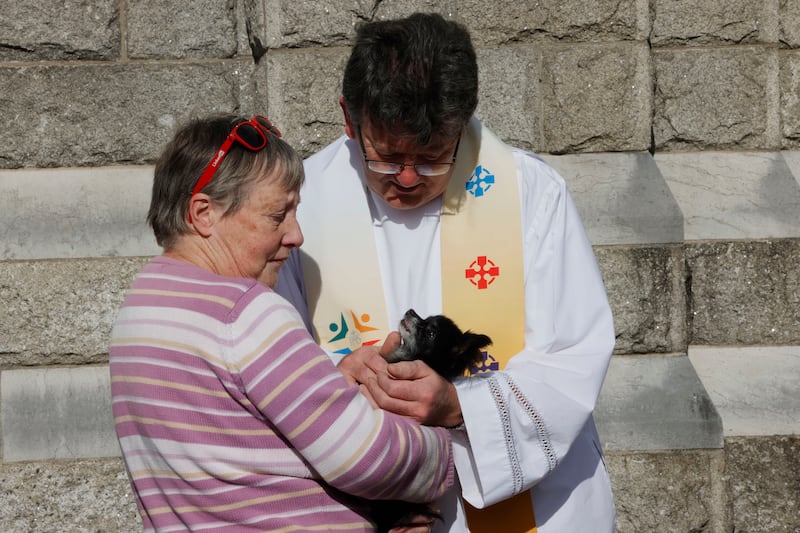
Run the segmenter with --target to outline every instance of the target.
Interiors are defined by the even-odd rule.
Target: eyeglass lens
[[[419,164],[408,165],[400,163],[394,163],[372,160],[367,160],[368,167],[375,172],[386,174],[399,174],[407,166],[412,166],[419,176],[434,176],[446,173],[450,169],[451,163]]]
[[[256,151],[261,149],[266,145],[267,140],[264,132],[249,122],[243,122],[236,126],[236,137],[238,141],[250,150]]]
[[[370,159],[367,157],[363,134],[359,125],[358,129],[359,141],[361,145],[363,158],[369,169],[382,174],[399,174],[407,166],[412,166],[419,176],[428,177],[441,175],[446,173],[455,162],[460,143],[460,138],[457,140],[452,159],[452,161],[445,163],[419,163],[411,165]]]

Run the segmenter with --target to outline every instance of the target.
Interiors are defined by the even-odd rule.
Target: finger
[[[393,397],[386,392],[379,384],[377,378],[370,378],[362,384],[367,388],[373,400],[381,409],[395,413],[404,416],[412,416],[414,403],[401,399]]]
[[[344,365],[340,365],[337,367],[341,374],[342,374],[348,385],[353,386],[359,384],[354,374]]]
[[[376,385],[381,389],[381,398],[375,398],[379,405],[383,408],[413,419],[427,425],[440,425],[448,427],[457,426],[463,421],[460,404],[455,386],[450,382],[432,371],[425,378],[410,380],[401,380],[378,374],[375,379]]]
[[[385,358],[393,351],[400,346],[401,342],[400,334],[396,331],[391,331],[387,336],[383,344],[380,349],[380,355]]]
[[[421,379],[429,375],[434,372],[430,367],[420,360],[416,360],[412,361],[402,361],[390,364],[387,370],[390,376],[398,380],[412,380]]]
[[[360,392],[365,396],[371,405],[374,409],[378,409],[379,407],[368,388],[363,384],[359,385]]]
[[[376,373],[375,378],[379,387],[385,391],[387,395],[397,399],[406,400],[416,400],[419,398],[422,384],[418,380],[402,378],[397,377],[388,373]],[[388,371],[392,371],[389,367]]]
[[[350,386],[357,384],[358,380],[357,375],[359,371],[357,362],[353,359],[348,359],[348,357],[345,357],[338,363],[337,368],[344,377],[347,382]]]
[[[374,352],[374,348],[370,350],[360,349],[349,354],[340,361],[337,367],[345,377],[349,384],[364,383],[367,379],[375,377],[375,372],[365,363],[370,356],[383,360]]]
[[[375,375],[381,375],[388,376],[388,372],[387,368],[389,364],[386,361],[381,355],[377,354],[376,355],[366,360],[365,359],[365,364],[371,371]]]

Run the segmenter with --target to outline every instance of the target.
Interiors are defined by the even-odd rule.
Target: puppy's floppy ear
[[[476,334],[468,331],[465,332],[462,340],[466,347],[475,348],[482,348],[493,343],[489,336],[482,334]]]
[[[471,363],[478,363],[481,359],[481,348],[492,344],[491,338],[483,334],[477,334],[467,331],[462,336],[457,347],[457,351],[468,356]]]

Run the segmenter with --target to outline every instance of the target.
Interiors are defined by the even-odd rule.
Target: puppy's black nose
[[[405,316],[408,318],[416,319],[417,320],[421,320],[421,317],[413,310],[415,309],[410,309],[406,312]]]

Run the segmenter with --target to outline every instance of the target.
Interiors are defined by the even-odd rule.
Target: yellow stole
[[[457,161],[444,198],[441,220],[442,296],[443,311],[461,327],[489,335],[493,342],[482,366],[472,369],[472,373],[502,369],[510,357],[522,350],[524,343],[524,284],[519,188],[514,159],[510,149],[473,118],[461,139]],[[388,323],[369,210],[366,200],[355,205],[346,200],[365,195],[361,181],[344,183],[335,175],[313,184],[318,189],[312,197],[303,198],[302,213],[313,213],[314,219],[303,223],[305,243],[301,249],[310,309],[319,343],[331,352],[344,355],[363,345],[372,345],[382,341],[391,329]],[[471,533],[502,531],[511,533],[536,531],[530,491],[524,492],[485,509],[476,509],[464,502]],[[336,224],[326,224],[325,220],[335,220]]]
[[[479,372],[504,368],[509,358],[524,348],[524,285],[519,187],[514,159],[510,149],[485,128],[473,123],[462,138],[459,150],[466,147],[466,154],[477,154],[477,161],[460,157],[446,193],[441,219],[443,312],[461,326],[489,335],[494,341]],[[484,509],[476,509],[464,501],[467,520],[471,533],[502,531],[506,533],[537,532],[530,491],[524,492]]]

